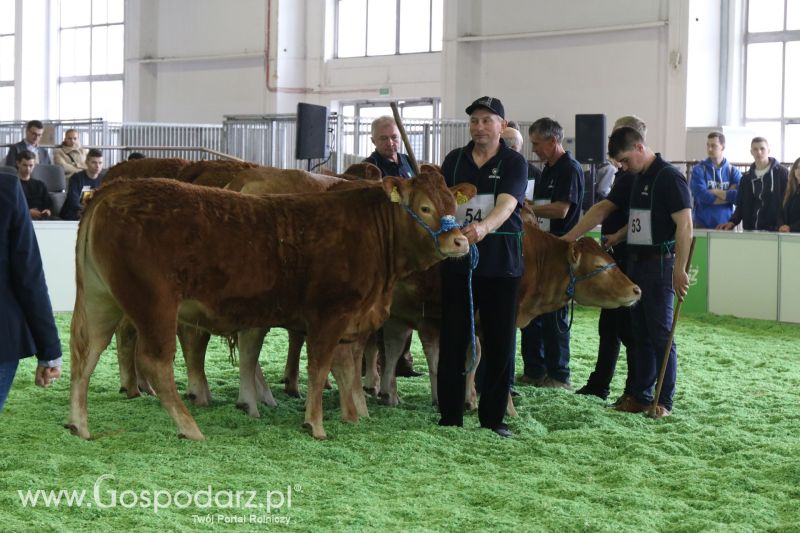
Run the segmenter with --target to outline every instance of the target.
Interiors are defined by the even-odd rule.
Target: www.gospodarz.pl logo
[[[107,482],[112,482],[116,479],[110,474],[105,474],[96,479],[91,492],[85,489],[33,490],[17,490],[22,507],[42,507],[46,508],[73,507],[94,507],[102,509],[127,508],[151,509],[155,513],[168,508],[185,509],[243,511],[256,511],[269,515],[273,513],[284,513],[292,508],[294,495],[302,491],[301,485],[288,485],[285,490],[271,490],[261,493],[255,490],[247,490],[215,489],[210,485],[203,489],[192,491],[185,490],[171,491],[158,489],[120,490],[109,487]]]

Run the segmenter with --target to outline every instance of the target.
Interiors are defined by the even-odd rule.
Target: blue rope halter
[[[604,266],[596,269],[582,276],[576,276],[571,263],[569,265],[569,282],[566,290],[566,294],[570,302],[570,317],[568,326],[566,331],[562,331],[556,321],[557,330],[561,333],[570,332],[573,321],[575,299],[574,301],[575,287],[578,282],[579,282],[593,277],[617,266],[616,262],[612,262]]]
[[[474,370],[477,363],[477,347],[475,329],[475,322],[473,292],[472,287],[472,275],[479,262],[479,252],[476,244],[470,244],[470,266],[468,274],[468,289],[469,303],[470,331],[472,347],[471,361],[464,373],[465,375]],[[411,217],[427,231],[434,241],[437,251],[441,254],[437,237],[442,234],[454,229],[460,229],[468,224],[459,225],[453,215],[445,215],[440,218],[440,229],[435,231],[426,223],[409,207],[405,204],[401,202],[402,206]]]

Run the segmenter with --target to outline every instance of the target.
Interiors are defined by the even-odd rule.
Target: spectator
[[[16,373],[20,358],[36,355],[39,361],[35,373],[35,384],[46,388],[60,376],[61,358],[61,347],[45,280],[37,242],[20,182],[8,175],[0,177],[0,250],[4,256],[0,262],[0,315],[3,319],[0,323],[0,399],[1,412]]]
[[[394,118],[390,116],[382,116],[372,121],[371,132],[371,138],[376,150],[367,158],[362,161],[373,164],[380,169],[382,177],[389,176],[397,176],[407,178],[413,177],[414,173],[408,157],[398,151],[402,142],[400,132]],[[413,357],[410,350],[413,336],[409,335],[403,354],[398,361],[394,374],[399,377],[416,377],[422,375],[413,368]]]
[[[800,232],[800,157],[794,163],[791,169],[782,205],[781,216],[779,216],[779,232]]]
[[[47,220],[52,218],[52,204],[45,183],[32,178],[32,172],[36,165],[35,154],[27,150],[23,150],[17,154],[16,166],[18,175],[29,210],[30,216],[32,220]]]
[[[778,231],[778,218],[782,208],[782,202],[788,179],[788,171],[769,155],[769,146],[767,140],[762,137],[755,137],[751,143],[751,153],[754,158],[754,162],[746,174],[742,178],[738,189],[736,209],[728,221],[718,225],[716,229],[731,230],[741,222],[744,230]]]
[[[74,174],[71,178],[68,185],[66,199],[61,211],[61,218],[65,220],[79,220],[83,208],[85,204],[91,197],[95,189],[101,185],[102,181],[101,173],[103,166],[103,155],[101,151],[97,149],[89,149],[86,159],[86,169]]]
[[[398,153],[402,142],[400,133],[394,118],[390,116],[383,116],[373,120],[371,128],[371,139],[376,148],[370,156],[362,161],[376,165],[381,171],[383,176],[395,176],[409,178],[413,176],[413,171],[408,157],[404,154]]]
[[[46,149],[38,146],[44,132],[44,127],[41,121],[37,120],[33,120],[26,123],[25,138],[16,144],[10,147],[5,160],[5,165],[13,167],[16,165],[16,157],[19,152],[26,150],[33,152],[36,155],[38,164],[51,164],[51,159]]]
[[[146,158],[146,156],[140,152],[133,152],[131,153],[130,153],[127,159],[128,160],[133,160],[142,159]]]
[[[631,387],[635,374],[634,370],[637,357],[631,322],[631,309],[626,306],[615,309],[601,309],[598,324],[599,344],[596,364],[585,385],[575,392],[576,394],[596,396],[604,400],[608,397],[618,358],[621,345],[625,345],[628,373],[624,393],[617,403],[633,393]],[[603,198],[584,215],[589,220],[599,211],[602,222],[601,231],[601,242],[621,270],[626,272],[627,260],[627,246],[626,239],[629,211],[627,206],[623,206],[618,209],[609,199]],[[613,185],[609,194],[617,198],[629,198],[635,176],[629,172],[619,170],[613,180]],[[646,124],[636,116],[623,116],[615,122],[613,130],[628,126],[636,130],[644,139],[646,135]],[[574,228],[565,238],[571,241],[580,236]]]
[[[584,178],[582,169],[571,153],[562,147],[563,129],[559,123],[549,118],[542,118],[533,123],[528,130],[534,151],[545,164],[541,179],[537,182],[534,193],[534,212],[538,219],[540,229],[557,236],[563,235],[575,225],[579,218],[584,189]],[[571,389],[569,362],[570,358],[568,312],[568,305],[560,309],[537,317],[522,330],[521,348],[524,366],[523,373],[517,380],[521,383],[533,384],[538,387]]]
[[[518,129],[508,126],[501,132],[501,137],[507,146],[518,153],[522,153],[523,142],[523,138]],[[535,186],[535,182],[541,178],[542,173],[536,166],[529,162],[528,163],[528,179],[529,183],[526,192],[526,198],[533,200],[533,187]]]
[[[741,172],[729,163],[722,155],[725,148],[725,136],[720,132],[712,132],[708,134],[706,143],[708,158],[694,167],[691,176],[691,190],[694,201],[693,219],[695,228],[715,228],[729,220],[733,212],[733,207],[736,203],[737,191],[741,178]]]
[[[511,378],[511,361],[516,352],[515,333],[518,288],[523,271],[521,243],[522,222],[521,213],[527,180],[526,160],[501,142],[500,135],[506,125],[504,109],[500,100],[485,95],[465,109],[470,118],[469,127],[472,140],[464,147],[450,151],[442,165],[442,172],[448,184],[471,183],[476,186],[478,194],[462,207],[467,224],[462,231],[470,243],[477,243],[480,259],[471,277],[474,300],[474,310],[480,312],[483,334],[481,366],[485,366],[483,383],[478,412],[480,426],[491,430],[503,438],[512,435],[504,421]],[[469,261],[447,260],[442,263],[442,317],[438,385],[441,426],[463,426],[465,388],[465,358],[470,344]]]
[[[595,180],[594,203],[601,201],[607,197],[614,183],[618,169],[615,163],[607,159],[595,166]]]
[[[686,180],[680,172],[647,146],[641,134],[635,128],[623,127],[613,131],[609,141],[609,155],[620,164],[622,170],[636,174],[629,192],[614,187],[607,199],[590,209],[573,230],[565,236],[565,240],[573,240],[593,227],[603,216],[621,208],[629,208],[627,239],[628,247],[627,274],[642,290],[642,300],[630,310],[637,353],[634,368],[629,378],[628,392],[615,405],[616,410],[634,413],[647,412],[654,399],[654,387],[664,359],[672,323],[674,297],[683,299],[688,291],[689,279],[686,270],[692,233],[691,201]],[[669,346],[668,360],[661,393],[653,416],[657,418],[671,415],[677,375],[677,351],[673,341]]]
[[[81,148],[78,138],[78,132],[74,129],[69,129],[65,132],[63,141],[54,151],[54,163],[64,168],[66,178],[68,179],[74,174],[86,169],[85,159],[86,155],[85,150]]]

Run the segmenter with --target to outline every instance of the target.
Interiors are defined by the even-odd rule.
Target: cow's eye
[[[423,214],[429,214],[433,211],[432,210],[430,207],[426,206],[421,206],[421,208],[420,209]]]

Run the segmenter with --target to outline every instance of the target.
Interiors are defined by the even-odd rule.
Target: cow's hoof
[[[378,395],[378,388],[376,387],[369,387],[365,386],[363,388],[366,393],[373,397],[377,397]]]
[[[245,412],[249,416],[255,418],[260,418],[260,414],[256,406],[243,402],[237,402],[236,405],[237,408]]]
[[[127,393],[127,388],[122,386],[121,385],[118,392],[122,394],[123,393]]]
[[[465,403],[465,410],[470,411],[477,409],[477,402],[473,401],[468,401],[466,402]]]
[[[87,429],[79,429],[75,424],[69,423],[68,424],[64,424],[64,428],[68,429],[72,434],[77,436],[85,440],[90,440],[90,435]]]
[[[322,428],[317,429],[313,424],[308,422],[304,422],[303,426],[315,439],[320,440],[326,440],[327,436],[325,432]]]
[[[152,396],[156,396],[156,394],[154,390],[150,385],[149,383],[140,383],[138,386],[138,392],[142,394],[146,394]],[[134,396],[131,396],[129,393],[129,398]]]
[[[382,393],[379,397],[379,403],[389,406],[397,406],[399,403],[399,397],[396,395],[386,394]]]
[[[288,396],[296,398],[301,398],[301,395],[298,389],[293,389],[287,388],[286,387],[285,392]]]
[[[195,406],[202,407],[208,407],[211,403],[210,398],[205,395],[199,395],[191,392],[187,394],[187,396],[191,403]]]
[[[179,432],[177,438],[190,440],[198,442],[205,441],[205,437],[198,431],[196,432]]]

